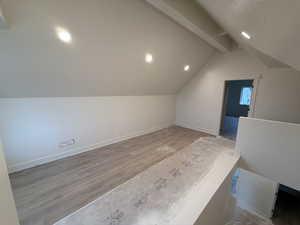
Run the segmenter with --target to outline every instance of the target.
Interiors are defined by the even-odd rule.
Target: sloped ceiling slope
[[[221,28],[201,6],[194,0],[145,0],[150,4],[167,15],[179,24],[180,24],[184,27],[198,36],[209,44],[214,47],[218,50],[222,52],[229,52],[232,48],[232,40],[229,36],[225,34],[223,28]]]
[[[272,57],[272,58],[290,66],[300,71],[300,48],[298,48],[300,40],[300,0],[290,0],[286,1],[282,0],[203,0],[197,0],[200,5],[206,9],[211,15],[216,20],[222,25],[224,29],[228,31],[235,40],[243,44],[252,46],[264,54]],[[251,35],[251,40],[247,40],[241,37],[241,31],[245,31]]]
[[[83,1],[65,0],[28,0],[24,1],[14,0],[2,0],[2,6],[9,25],[9,29],[0,31],[0,97],[61,97],[84,96],[133,95],[172,94],[177,92],[207,61],[210,56],[214,53],[214,49],[196,36],[183,28],[143,1],[139,0],[87,0]],[[68,44],[62,42],[58,39],[55,30],[58,26],[68,30],[72,35],[72,42]],[[154,60],[152,64],[145,63],[144,58],[146,53],[153,53]],[[187,64],[191,65],[191,70],[185,73],[183,68]]]

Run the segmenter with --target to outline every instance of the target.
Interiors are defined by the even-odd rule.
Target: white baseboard
[[[173,125],[172,123],[167,123],[169,124],[162,124],[158,126],[134,132],[131,133],[131,134],[101,141],[97,143],[87,146],[74,148],[59,154],[56,154],[43,157],[28,161],[14,164],[8,166],[8,173],[12,173],[20,171],[47,163],[57,160],[72,156],[78,154],[89,151],[122,141],[135,137],[143,135],[150,133],[169,127]]]
[[[178,126],[194,130],[209,134],[214,136],[218,136],[219,134],[216,132],[208,129],[202,128],[199,127],[193,124],[192,124],[185,122],[180,121],[176,121],[176,126]]]

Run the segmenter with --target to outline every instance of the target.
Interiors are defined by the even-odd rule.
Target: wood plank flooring
[[[169,128],[114,144],[101,148],[74,156],[59,160],[33,168],[16,173],[10,175],[14,195],[21,225],[51,225],[55,222],[85,205],[117,186],[123,183],[149,167],[182,149],[199,138],[208,135],[200,132],[184,128],[174,126]]]

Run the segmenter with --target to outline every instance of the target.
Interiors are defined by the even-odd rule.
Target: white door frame
[[[253,80],[253,90],[252,94],[251,103],[250,105],[248,117],[255,118],[256,103],[258,91],[259,84],[261,79],[262,79],[262,75],[258,75],[260,76],[254,76],[253,78],[249,78]]]
[[[249,80],[253,80],[253,90],[251,99],[251,103],[249,107],[249,110],[248,117],[253,118],[255,118],[256,107],[256,103],[258,91],[258,89],[260,81],[263,77],[262,75],[251,75],[247,76],[237,76],[237,78],[232,77],[232,79],[228,79],[224,80],[224,84],[223,89],[224,87],[223,94],[222,108],[221,112],[219,124],[219,128],[218,135],[220,135],[220,131],[222,126],[224,109],[225,106],[224,105],[226,90],[226,82],[230,81]]]

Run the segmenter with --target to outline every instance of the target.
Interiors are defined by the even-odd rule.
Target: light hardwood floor
[[[55,222],[85,205],[117,186],[123,183],[154,164],[162,160],[187,146],[199,138],[208,135],[200,132],[184,128],[174,126],[169,128],[114,144],[88,152],[56,161],[16,173],[10,175],[13,190],[21,225],[51,225]]]

